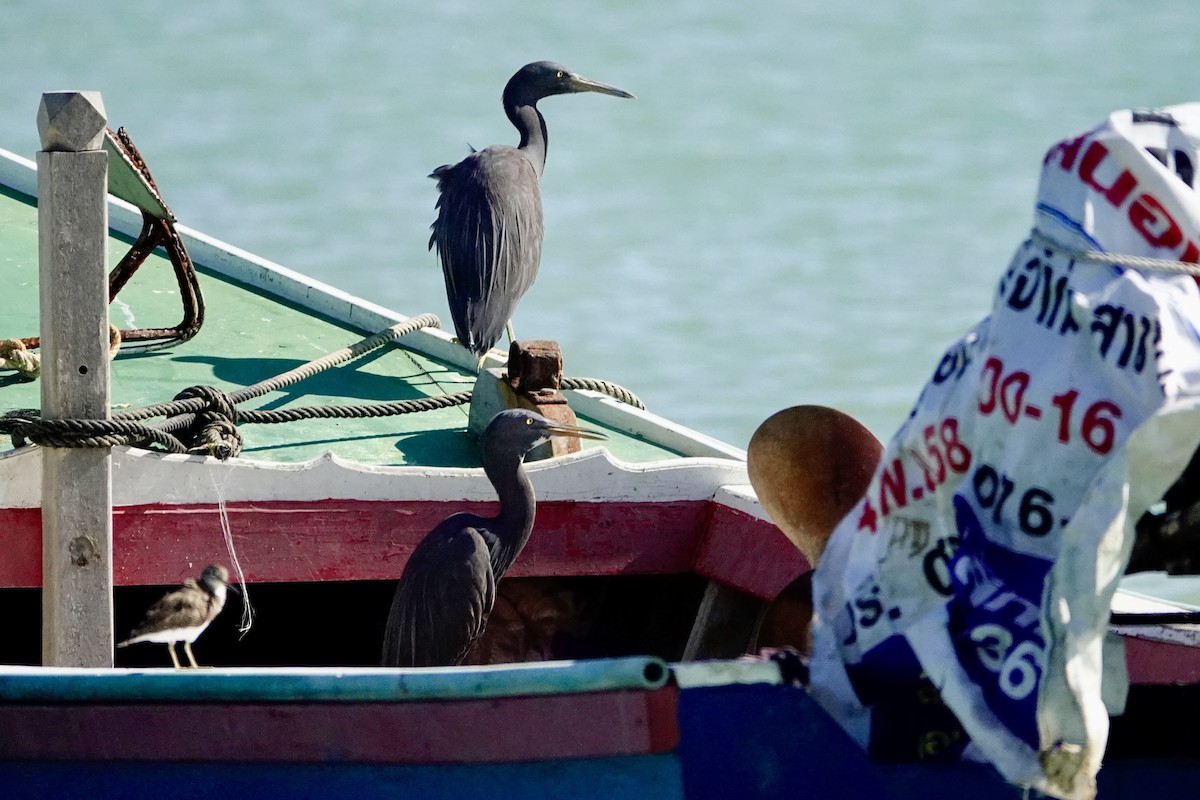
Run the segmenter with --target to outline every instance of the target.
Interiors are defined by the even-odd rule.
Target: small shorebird
[[[139,625],[135,627],[128,638],[116,646],[122,647],[141,642],[166,643],[175,669],[182,668],[173,647],[176,642],[182,642],[191,667],[198,667],[190,646],[220,612],[225,604],[227,589],[239,591],[228,583],[228,572],[222,565],[210,565],[205,568],[198,579],[186,579],[180,587],[168,593],[152,605]]]

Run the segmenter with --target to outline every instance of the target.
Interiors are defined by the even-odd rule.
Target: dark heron
[[[181,666],[174,648],[175,642],[182,642],[191,667],[198,667],[190,646],[224,608],[227,589],[238,590],[228,583],[228,571],[220,565],[210,565],[205,568],[198,579],[186,579],[180,587],[169,592],[150,607],[142,621],[132,631],[129,638],[116,645],[122,647],[141,642],[166,643],[175,669]]]
[[[446,666],[460,663],[484,629],[495,600],[496,585],[524,547],[532,531],[535,512],[535,494],[521,462],[531,449],[555,436],[603,440],[605,436],[573,426],[555,423],[536,413],[521,409],[502,411],[491,420],[482,437],[482,467],[500,497],[500,515],[491,518],[465,512],[452,515],[434,528],[415,548],[398,583],[387,620],[382,663],[386,666]]]
[[[557,94],[595,92],[633,99],[633,94],[577,75],[558,63],[543,61],[526,65],[514,74],[503,91],[503,104],[507,116],[520,133],[519,146],[496,145],[473,153],[457,164],[440,166],[429,175],[437,180],[440,194],[429,247],[436,247],[443,270],[451,314],[458,340],[480,359],[499,340],[519,302],[537,276],[544,232],[539,183],[547,155],[548,136],[545,120],[535,105],[540,99]]]

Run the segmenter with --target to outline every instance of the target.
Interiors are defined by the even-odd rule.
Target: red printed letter
[[[1183,234],[1178,224],[1155,197],[1143,193],[1136,198],[1129,208],[1128,215],[1131,224],[1152,247],[1175,248],[1183,242]]]
[[[1137,179],[1127,170],[1122,171],[1109,187],[1101,186],[1095,177],[1096,168],[1105,160],[1108,154],[1108,149],[1099,142],[1093,142],[1086,151],[1079,167],[1079,176],[1083,182],[1102,194],[1115,208],[1123,204],[1130,194],[1137,186]]]

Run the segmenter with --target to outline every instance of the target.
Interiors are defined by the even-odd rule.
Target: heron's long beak
[[[573,75],[570,78],[570,86],[572,91],[577,92],[595,92],[623,98],[636,99],[635,95],[610,85],[579,76]]]
[[[553,436],[557,436],[583,439],[604,440],[608,439],[605,435],[598,432],[589,431],[580,427],[563,424],[553,423],[547,426],[547,431]]]

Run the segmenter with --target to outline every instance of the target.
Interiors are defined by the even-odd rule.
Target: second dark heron
[[[382,661],[384,666],[424,667],[459,664],[484,629],[495,600],[496,585],[524,547],[533,529],[536,496],[522,465],[526,453],[555,435],[599,440],[606,437],[574,426],[558,424],[527,410],[515,409],[500,412],[491,420],[482,437],[482,465],[500,500],[500,513],[492,518],[464,512],[452,515],[434,528],[414,549],[398,583],[387,620]]]
[[[592,91],[631,99],[633,94],[577,75],[558,63],[543,61],[525,65],[510,78],[503,92],[503,105],[507,116],[520,133],[519,146],[496,145],[474,152],[457,164],[440,166],[429,176],[437,179],[440,195],[429,247],[436,248],[443,270],[450,310],[458,340],[479,359],[500,339],[519,302],[536,277],[540,263],[543,234],[543,218],[539,185],[546,159],[548,138],[545,120],[537,108],[537,101],[553,95]]]

